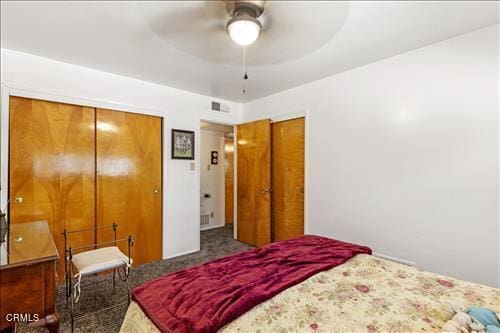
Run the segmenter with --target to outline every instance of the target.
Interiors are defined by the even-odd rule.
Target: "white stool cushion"
[[[111,246],[88,251],[73,255],[72,261],[77,269],[80,276],[98,273],[103,271],[125,266],[129,263],[129,258],[119,250],[119,248],[115,246]],[[130,263],[132,263],[132,259],[130,259]]]

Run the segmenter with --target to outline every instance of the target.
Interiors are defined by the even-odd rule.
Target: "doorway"
[[[204,235],[233,238],[234,208],[234,130],[233,126],[202,121],[200,125],[200,219],[201,241],[203,244]],[[214,230],[209,233],[205,232],[208,230]]]

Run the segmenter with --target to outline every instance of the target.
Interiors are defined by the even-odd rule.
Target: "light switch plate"
[[[190,162],[190,171],[195,171],[195,162]]]

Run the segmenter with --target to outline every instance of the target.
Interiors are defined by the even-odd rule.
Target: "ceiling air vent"
[[[211,109],[212,111],[223,112],[229,112],[229,110],[228,106],[215,101],[212,101],[211,104]]]

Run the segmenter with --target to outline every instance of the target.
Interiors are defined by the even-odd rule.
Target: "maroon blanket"
[[[364,253],[372,254],[370,248],[317,236],[304,236],[271,244],[260,248],[246,251],[164,276],[145,283],[132,290],[133,297],[154,324],[163,332],[214,332],[252,308],[282,291],[305,280],[318,272],[324,271],[341,264],[357,254]]]

